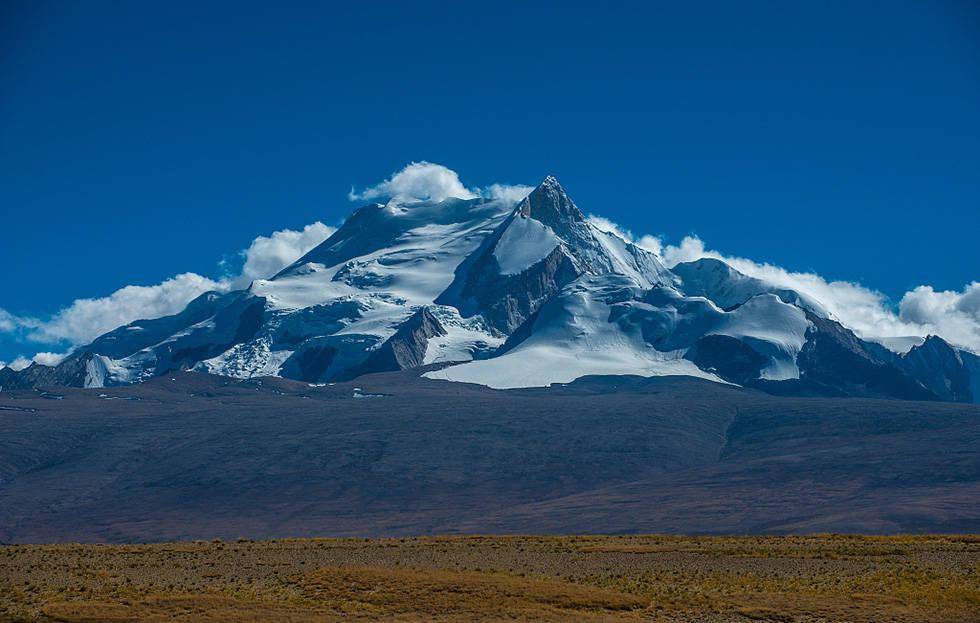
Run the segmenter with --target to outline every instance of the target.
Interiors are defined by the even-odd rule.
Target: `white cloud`
[[[10,332],[14,331],[18,324],[18,319],[4,309],[0,308],[0,332]]]
[[[8,363],[0,361],[0,370],[6,366],[16,370],[20,370],[25,368],[36,362],[42,365],[49,366],[55,366],[67,357],[71,351],[63,353],[45,352],[38,352],[33,358],[29,358],[22,356],[18,356],[12,361]]]
[[[703,242],[695,236],[687,236],[677,245],[663,246],[662,255],[668,267],[703,257],[721,259],[743,273],[783,287],[796,290],[817,300],[839,321],[863,338],[871,340],[885,340],[899,337],[937,335],[960,347],[980,353],[980,283],[975,282],[964,288],[963,292],[937,292],[928,286],[921,286],[905,294],[896,310],[884,294],[856,283],[847,281],[829,281],[814,273],[793,272],[774,265],[726,255],[706,248]]]
[[[318,221],[298,230],[283,229],[268,236],[258,236],[239,254],[242,259],[241,271],[215,279],[189,272],[180,274],[153,285],[129,285],[103,297],[79,299],[45,319],[16,316],[0,307],[0,332],[14,333],[33,342],[76,346],[87,343],[107,332],[136,320],[156,318],[177,313],[196,297],[208,291],[224,291],[247,287],[252,280],[271,277],[329,237],[336,230]],[[425,162],[415,162],[394,174],[387,180],[360,193],[351,192],[351,200],[389,197],[403,200],[420,199],[441,200],[450,197],[469,199],[481,196],[517,201],[533,190],[530,186],[494,184],[484,189],[469,189],[462,184],[457,173],[441,165]],[[41,362],[55,362],[55,353],[41,352],[34,357]],[[9,365],[27,366],[31,360],[20,356]]]
[[[651,252],[659,255],[662,251],[662,243],[660,239],[651,235],[643,235],[638,240],[634,241],[636,245]]]
[[[139,319],[150,319],[178,313],[193,299],[208,291],[226,291],[247,286],[252,280],[272,276],[327,238],[335,229],[316,221],[299,231],[287,230],[276,231],[270,236],[258,236],[240,255],[244,259],[241,273],[216,280],[191,272],[177,275],[154,285],[142,286],[134,285],[126,286],[104,297],[78,299],[49,318],[43,319],[16,316],[0,308],[0,332],[17,333],[32,341],[47,344],[82,345],[111,330]],[[46,365],[55,365],[64,355],[48,352],[39,352],[33,359]],[[25,367],[31,363],[30,359],[19,357],[8,365]]]
[[[180,274],[153,285],[129,285],[103,297],[78,299],[46,319],[16,316],[0,307],[0,332],[11,333],[38,343],[76,346],[88,343],[100,335],[136,320],[157,318],[179,312],[193,299],[207,291],[224,291],[247,287],[252,280],[271,277],[329,237],[336,230],[318,221],[298,230],[283,229],[268,236],[258,236],[239,254],[242,259],[241,271],[215,279],[189,272]],[[469,199],[481,196],[516,201],[527,195],[533,187],[518,185],[494,184],[484,189],[469,189],[462,184],[457,173],[443,166],[422,161],[412,163],[383,182],[359,193],[351,192],[351,200],[387,197],[405,200],[418,199],[441,200],[450,197]],[[34,358],[43,363],[56,363],[56,353],[40,352]],[[22,356],[7,365],[27,366],[32,361]]]
[[[940,335],[949,341],[969,348],[975,352],[980,353],[980,282],[974,282],[964,287],[963,292],[949,291],[936,291],[930,286],[920,286],[905,294],[899,304],[899,318],[904,322],[921,327],[928,333]]]
[[[805,294],[822,304],[833,317],[865,339],[886,342],[891,346],[890,338],[921,337],[937,335],[958,346],[980,354],[980,282],[974,282],[965,287],[962,292],[950,291],[937,292],[930,286],[921,286],[904,294],[896,309],[884,294],[856,283],[847,281],[829,281],[814,273],[795,272],[770,264],[727,255],[707,248],[698,236],[687,236],[677,245],[665,245],[661,239],[648,235],[637,238],[631,231],[601,216],[589,215],[587,220],[600,230],[609,232],[661,256],[668,267],[706,257],[722,260],[744,274]]]
[[[980,353],[980,282],[973,282],[960,291],[935,291],[931,286],[921,286],[905,294],[896,307],[881,293],[849,281],[829,281],[814,273],[794,272],[773,265],[727,255],[708,249],[697,236],[686,236],[678,245],[669,245],[653,235],[635,236],[632,232],[603,217],[589,215],[590,223],[661,256],[668,267],[703,257],[719,258],[744,273],[783,287],[794,289],[817,300],[836,318],[864,338],[874,340],[910,336],[939,335],[957,345]],[[330,236],[335,229],[316,221],[299,231],[286,229],[255,238],[246,250],[239,252],[243,262],[240,272],[216,280],[193,273],[183,273],[152,286],[127,286],[102,298],[78,299],[46,320],[16,316],[0,308],[0,332],[13,332],[40,343],[80,345],[129,322],[177,313],[192,299],[209,290],[225,291],[246,286],[253,280],[272,276]],[[478,190],[465,187],[457,173],[441,165],[422,161],[410,164],[381,183],[348,195],[352,201],[387,198],[404,201],[486,197],[517,202],[533,190],[531,186],[496,184]],[[45,351],[34,356],[38,362],[56,362],[61,355]],[[8,365],[25,367],[30,360],[20,356]]]
[[[304,227],[301,231],[286,229],[274,232],[271,236],[259,236],[253,240],[249,247],[241,252],[244,262],[240,275],[232,278],[233,287],[247,287],[252,280],[271,277],[328,238],[337,230],[318,221]]]
[[[492,199],[500,199],[514,202],[521,201],[533,191],[535,187],[524,185],[512,185],[495,183],[487,187],[481,191],[481,195]]]
[[[516,202],[524,198],[534,189],[530,186],[495,183],[482,189],[466,187],[461,181],[458,174],[445,166],[424,161],[411,163],[382,182],[357,193],[353,188],[348,195],[350,201],[358,201],[380,199],[389,199],[399,202],[430,200],[438,202],[448,198],[473,199],[479,197],[504,200]]]
[[[12,361],[6,364],[6,366],[16,371],[18,371],[28,367],[33,363],[31,359],[26,358],[22,356],[19,356]]]
[[[426,200],[440,201],[450,197],[465,199],[476,198],[480,194],[463,186],[457,173],[442,165],[422,161],[411,163],[381,183],[367,188],[359,193],[352,188],[349,197],[351,201],[389,198],[399,201]]]
[[[677,247],[673,245],[662,246],[661,254],[668,267],[672,267],[679,263],[691,261],[704,257],[716,257],[721,258],[722,256],[716,253],[710,255],[705,249],[703,242],[697,236],[686,236]]]
[[[34,355],[33,361],[42,365],[49,366],[55,366],[66,358],[71,353],[69,352],[60,353],[48,352],[39,352]]]
[[[183,273],[152,286],[126,286],[105,297],[78,299],[46,321],[36,321],[29,326],[28,338],[43,343],[54,343],[65,342],[76,345],[86,343],[106,332],[135,320],[155,318],[176,313],[182,310],[190,300],[208,291],[227,289],[224,284],[194,273]]]

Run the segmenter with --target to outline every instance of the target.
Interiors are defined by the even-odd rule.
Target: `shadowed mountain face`
[[[971,405],[853,398],[783,398],[688,377],[588,377],[560,387],[502,390],[423,378],[398,371],[320,387],[274,378],[244,381],[194,373],[167,375],[139,385],[99,390],[2,391],[0,405],[0,541],[127,541],[205,538],[468,533],[598,532],[773,533],[830,531],[883,532],[980,532],[980,408]]]
[[[687,376],[751,387],[777,395],[870,397],[928,401],[980,402],[980,359],[935,337],[901,355],[859,338],[812,297],[741,274],[721,260],[706,258],[668,268],[657,255],[598,227],[579,209],[556,179],[550,176],[521,201],[474,199],[373,204],[356,210],[333,236],[269,280],[258,280],[244,291],[204,294],[174,316],[135,322],[103,335],[54,368],[35,365],[23,371],[0,370],[0,386],[10,389],[51,386],[100,387],[132,384],[186,369],[239,378],[275,376],[316,383],[346,380],[366,373],[454,363],[428,373],[432,378],[501,388],[544,387],[590,375]]]

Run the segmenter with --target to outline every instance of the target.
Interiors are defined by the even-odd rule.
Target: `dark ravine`
[[[354,382],[318,387],[275,378],[245,381],[180,372],[134,386],[103,389],[63,389],[53,401],[29,390],[0,392],[0,542],[99,541],[124,542],[205,538],[398,535],[456,533],[621,533],[980,532],[980,407],[948,403],[846,398],[783,398],[684,377],[590,377],[551,389],[493,390],[479,386],[421,379],[412,371],[362,376]]]

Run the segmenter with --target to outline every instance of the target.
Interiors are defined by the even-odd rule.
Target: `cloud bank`
[[[237,254],[243,262],[240,272],[214,279],[190,272],[179,274],[154,285],[128,285],[104,297],[79,299],[45,319],[16,316],[0,307],[0,332],[16,334],[29,341],[45,344],[60,344],[72,347],[88,343],[107,332],[136,320],[156,318],[177,313],[195,298],[208,291],[222,292],[246,287],[255,279],[271,277],[330,236],[336,230],[318,221],[298,231],[286,229],[255,238],[248,247]],[[21,356],[6,365],[16,369],[27,367],[33,361],[46,365],[55,365],[66,355],[50,352],[39,352],[31,358]]]
[[[820,302],[834,317],[861,337],[900,350],[908,350],[916,341],[898,338],[923,337],[936,334],[954,345],[980,354],[980,282],[972,282],[959,291],[936,291],[931,286],[923,285],[905,293],[896,306],[882,293],[854,282],[844,281],[830,281],[814,273],[792,271],[767,263],[761,263],[745,258],[731,256],[707,248],[698,236],[687,236],[677,245],[666,244],[658,237],[647,235],[637,237],[629,230],[603,217],[589,214],[588,221],[601,230],[610,232],[660,256],[669,269],[680,263],[707,257],[722,260],[744,274],[805,294]]]
[[[152,286],[126,286],[105,297],[78,299],[46,321],[34,320],[27,324],[29,339],[44,343],[66,342],[72,344],[85,343],[106,332],[135,320],[160,317],[177,313],[193,298],[208,291],[225,289],[223,284],[194,273],[183,273]]]
[[[959,291],[936,291],[931,286],[923,285],[905,293],[896,307],[883,293],[854,282],[840,280],[830,281],[815,273],[791,271],[775,265],[727,255],[707,248],[698,236],[687,236],[677,245],[665,245],[659,240],[654,244],[640,245],[660,254],[668,267],[705,257],[720,259],[744,274],[808,295],[821,303],[835,318],[862,338],[878,342],[898,350],[908,350],[916,341],[895,339],[938,335],[954,345],[980,354],[980,282],[972,282]]]

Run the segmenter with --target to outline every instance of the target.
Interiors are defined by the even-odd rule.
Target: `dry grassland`
[[[297,623],[337,621],[648,621],[723,622],[731,621],[980,622],[980,536],[871,537],[827,535],[801,537],[440,537],[409,539],[343,539],[173,543],[149,545],[29,545],[0,547],[0,620],[88,622],[158,621],[177,622],[282,621]]]

